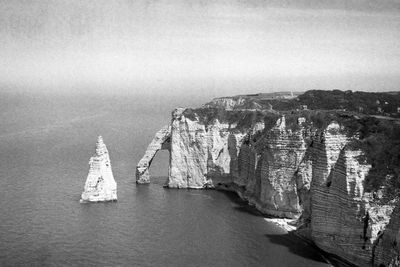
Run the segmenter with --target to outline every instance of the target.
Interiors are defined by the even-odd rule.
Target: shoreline
[[[264,221],[268,223],[273,223],[281,229],[287,234],[293,235],[297,238],[301,239],[306,245],[314,247],[318,252],[319,256],[323,259],[324,262],[331,266],[346,267],[352,267],[357,266],[341,258],[336,255],[328,253],[324,251],[315,244],[308,236],[306,229],[302,229],[295,225],[298,218],[288,218],[271,215],[264,212],[260,210],[260,206],[253,202],[243,194],[245,189],[231,182],[227,183],[219,182],[214,187],[202,188],[172,188],[164,185],[163,187],[166,189],[176,189],[199,190],[213,190],[225,192],[229,192],[233,193],[240,199],[245,202],[248,207],[252,207],[258,213],[260,217],[263,217]],[[164,176],[156,178],[164,178]]]
[[[264,213],[258,209],[256,205],[252,203],[246,198],[243,196],[242,192],[236,190],[241,188],[231,183],[228,184],[224,183],[218,183],[214,189],[220,191],[234,192],[239,198],[247,202],[247,206],[255,207],[266,222],[274,224],[283,230],[288,234],[292,234],[303,241],[306,244],[316,248],[318,250],[319,254],[324,261],[331,266],[335,266],[329,258],[329,254],[322,250],[311,240],[305,236],[304,236],[298,232],[297,233],[298,227],[293,225],[297,220],[297,218],[285,218],[273,217]],[[336,266],[352,266],[341,260],[343,259],[338,259],[334,262],[338,262]]]
[[[278,226],[282,229],[289,233],[290,232],[297,230],[297,227],[293,225],[289,224],[297,221],[294,219],[276,218],[272,218],[264,217],[264,220],[267,222],[272,223]]]

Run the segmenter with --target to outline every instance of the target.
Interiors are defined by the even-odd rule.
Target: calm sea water
[[[286,234],[276,226],[268,223],[250,209],[234,195],[217,191],[169,190],[162,187],[167,175],[167,152],[161,153],[154,161],[151,171],[156,177],[150,185],[136,186],[134,177],[135,166],[155,133],[161,126],[169,122],[171,109],[182,104],[193,105],[204,102],[209,98],[171,98],[160,96],[156,98],[88,95],[74,96],[42,96],[1,94],[0,104],[0,266],[7,266],[192,266],[326,266],[317,251],[295,237]],[[94,152],[96,138],[101,133],[110,152],[114,175],[118,185],[118,203],[79,204],[79,200],[88,170],[88,160]]]

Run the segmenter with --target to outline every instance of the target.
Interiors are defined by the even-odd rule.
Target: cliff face
[[[84,191],[81,196],[81,202],[91,202],[110,201],[117,200],[117,185],[114,179],[111,167],[110,159],[106,145],[105,145],[101,136],[99,136],[96,145],[96,151],[95,155],[90,158],[89,165],[89,172],[85,184]]]
[[[379,237],[376,242],[376,246],[374,256],[374,264],[377,266],[400,266],[400,205],[397,205],[393,212],[389,223],[386,228],[384,232],[382,230],[379,234]]]
[[[204,125],[198,124],[188,119],[182,114],[183,109],[178,109],[173,112],[173,120],[171,126],[171,151],[169,177],[167,184],[169,187],[176,188],[203,188],[207,182],[207,157],[208,155],[206,130]]]
[[[186,117],[183,113],[184,109],[176,109],[173,113],[173,119],[171,125],[171,151],[169,177],[166,185],[171,188],[212,188],[216,182],[225,182],[230,181],[230,177],[231,169],[238,169],[233,165],[238,155],[238,150],[244,136],[244,134],[238,133],[232,133],[236,125],[232,125],[225,123],[220,123],[217,118],[212,124],[208,125],[203,124],[197,119],[193,120]]]
[[[259,140],[248,142],[242,145],[240,149],[238,161],[238,169],[237,173],[232,171],[233,182],[237,185],[244,187],[244,196],[261,211],[268,214],[283,217],[296,218],[300,216],[302,209],[297,191],[299,186],[303,187],[304,182],[300,182],[295,175],[306,152],[305,129],[294,131],[286,128],[285,116],[277,120],[276,125],[262,135]]]
[[[397,244],[399,236],[399,214],[398,209],[392,214],[394,203],[382,204],[369,193],[364,190],[365,181],[371,170],[371,165],[365,160],[366,154],[362,147],[357,146],[359,139],[357,135],[349,135],[346,126],[333,120],[326,125],[317,126],[312,120],[299,116],[295,121],[270,110],[264,111],[263,115],[274,119],[272,125],[257,119],[249,122],[247,118],[239,118],[233,122],[230,118],[244,106],[245,101],[240,98],[234,99],[222,98],[208,104],[210,111],[214,109],[225,110],[227,114],[217,113],[204,119],[204,114],[185,115],[185,109],[177,109],[173,112],[170,133],[170,166],[167,186],[173,188],[192,188],[229,187],[266,215],[298,219],[299,232],[312,239],[317,246],[352,263],[363,266],[381,263],[399,263],[399,250]]]
[[[363,266],[370,265],[372,262],[374,243],[378,237],[378,233],[384,230],[389,220],[393,206],[389,205],[379,205],[373,202],[371,198],[368,194],[364,194],[363,182],[371,166],[359,161],[359,156],[363,154],[361,150],[353,149],[349,146],[345,146],[341,149],[334,165],[330,167],[330,172],[326,172],[329,162],[321,153],[326,151],[327,146],[323,149],[319,149],[320,152],[313,169],[313,178],[311,188],[311,235],[314,242],[321,248],[330,253],[335,254],[348,261]],[[336,157],[336,152],[332,156]],[[320,143],[319,146],[325,145]],[[322,174],[326,174],[325,178]]]

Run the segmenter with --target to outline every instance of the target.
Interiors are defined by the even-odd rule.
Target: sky
[[[61,92],[87,92],[153,94],[209,94],[214,96],[275,91],[321,89],[387,91],[400,90],[400,0],[283,0],[229,0],[198,1],[184,0],[126,0],[122,1],[104,0],[89,1],[83,0],[28,0],[0,0],[0,91]]]

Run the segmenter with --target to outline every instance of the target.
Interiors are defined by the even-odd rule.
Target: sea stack
[[[89,171],[84,188],[84,192],[82,193],[80,203],[92,202],[96,202],[113,201],[117,200],[117,185],[114,179],[113,175],[109,156],[107,148],[103,141],[103,137],[99,136],[96,145],[96,153],[90,158],[89,163]]]

